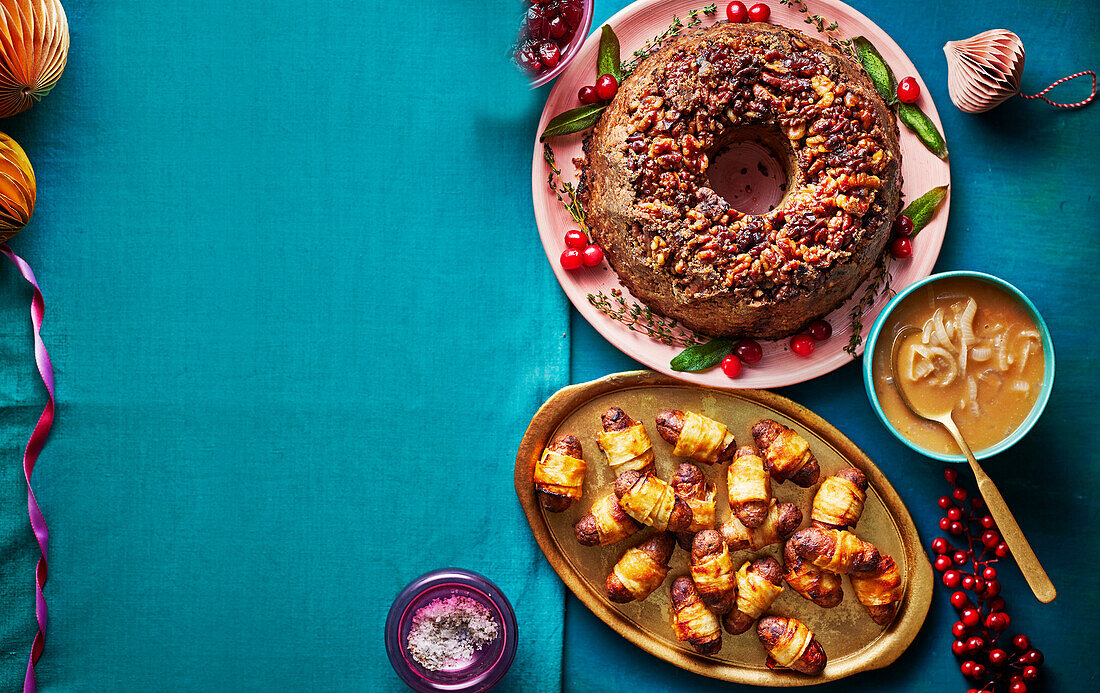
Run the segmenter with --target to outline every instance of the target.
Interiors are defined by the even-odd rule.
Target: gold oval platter
[[[550,398],[535,415],[522,440],[515,465],[515,489],[538,544],[561,579],[594,614],[638,647],[679,667],[706,676],[746,684],[770,686],[812,685],[887,666],[898,658],[915,637],[928,614],[934,576],[909,513],[884,475],[855,444],[816,414],[783,397],[761,390],[720,390],[691,385],[651,371],[633,371],[563,388]],[[762,418],[772,418],[804,435],[821,466],[821,479],[850,464],[866,473],[870,486],[856,533],[896,560],[903,577],[904,595],[894,620],[885,626],[876,625],[855,598],[849,580],[844,580],[844,598],[838,606],[826,610],[804,599],[787,586],[767,613],[801,619],[816,635],[829,659],[823,674],[812,677],[786,670],[769,670],[764,664],[766,653],[752,628],[740,635],[723,634],[723,648],[714,656],[699,655],[676,640],[670,624],[669,586],[674,578],[688,573],[687,552],[675,549],[667,581],[642,603],[615,604],[605,596],[605,578],[625,550],[652,534],[648,528],[624,541],[604,547],[584,547],[575,540],[573,525],[595,501],[610,490],[614,480],[596,441],[601,414],[611,406],[620,406],[634,419],[645,424],[656,451],[658,476],[669,481],[682,458],[672,457],[672,447],[655,432],[655,413],[666,408],[694,411],[724,423],[740,445],[751,444],[750,426]],[[581,499],[562,513],[547,513],[537,499],[532,479],[536,462],[548,443],[567,433],[579,437],[588,466]],[[775,498],[799,505],[807,525],[815,487],[803,489],[789,483],[772,485]],[[730,518],[724,465],[698,465],[718,490],[717,521]],[[735,552],[734,566],[756,555],[770,555],[781,561],[781,544],[756,552]]]

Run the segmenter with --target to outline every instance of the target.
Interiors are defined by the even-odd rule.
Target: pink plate
[[[553,116],[579,105],[576,94],[581,86],[593,83],[600,31],[596,28],[552,89],[536,131],[532,171],[534,210],[540,237],[557,278],[573,305],[601,334],[624,353],[651,368],[689,382],[725,388],[767,388],[796,384],[830,372],[852,361],[843,349],[852,331],[848,313],[863,294],[863,288],[827,318],[834,330],[831,339],[819,343],[812,357],[800,357],[789,350],[789,340],[762,343],[764,355],[760,363],[745,367],[739,378],[729,379],[718,367],[701,373],[681,373],[671,370],[669,362],[682,349],[662,344],[604,315],[589,303],[588,295],[620,288],[629,303],[635,301],[607,265],[569,272],[560,267],[559,258],[564,248],[564,233],[576,225],[547,185],[548,169],[538,137]],[[898,77],[915,76],[922,90],[918,104],[943,131],[940,120],[925,83],[897,44],[865,16],[838,0],[810,0],[810,10],[840,24],[836,34],[844,38],[863,34],[876,46]],[[666,30],[674,15],[684,18],[689,10],[703,4],[695,0],[639,0],[613,16],[608,22],[619,37],[624,58],[643,45],[646,40]],[[912,201],[932,188],[950,183],[950,165],[929,152],[909,129],[899,125],[902,154],[903,192],[906,201]],[[907,260],[896,260],[891,263],[892,287],[897,291],[931,274],[946,230],[950,193],[937,214],[914,241],[914,255]],[[572,159],[581,156],[582,133],[551,140],[557,161],[567,182],[576,180]],[[777,3],[769,3],[772,22],[816,36],[815,28],[804,23],[805,15]],[[864,334],[890,297],[882,294],[863,317]],[[724,18],[721,5],[715,18],[702,17],[705,26]],[[728,188],[720,191],[729,199],[739,193]]]

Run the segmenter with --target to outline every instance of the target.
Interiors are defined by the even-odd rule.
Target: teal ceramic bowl
[[[863,361],[863,372],[866,392],[872,408],[883,425],[906,446],[923,455],[940,461],[957,463],[966,462],[966,458],[960,454],[948,454],[931,451],[915,444],[899,432],[887,417],[879,402],[875,391],[873,377],[873,356],[882,330],[893,310],[912,292],[931,283],[954,277],[968,277],[993,284],[1013,296],[1024,306],[1040,332],[1044,353],[1045,369],[1042,389],[1029,415],[1011,434],[999,443],[974,454],[977,459],[986,459],[1006,450],[1025,436],[1042,414],[1050,395],[1054,383],[1055,361],[1053,344],[1046,324],[1032,302],[1013,285],[992,275],[973,271],[953,271],[932,275],[907,287],[896,295],[885,307],[872,325],[866,344]],[[892,335],[886,335],[883,339],[892,339]]]

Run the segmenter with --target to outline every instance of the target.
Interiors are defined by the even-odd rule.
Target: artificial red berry
[[[1025,682],[1032,682],[1038,679],[1039,675],[1039,669],[1034,666],[1027,666],[1022,670],[1021,674]]]
[[[801,333],[793,337],[790,342],[791,350],[796,354],[805,357],[811,356],[815,348],[815,341],[809,334]]]
[[[952,521],[957,521],[961,520],[962,516],[961,510],[957,507],[952,507],[947,510],[946,516]]]
[[[910,104],[916,102],[920,95],[920,88],[914,77],[906,77],[899,82],[897,88],[897,96],[900,102]]]
[[[1005,607],[1005,602],[1003,598],[999,596],[996,596],[988,601],[988,606],[991,612],[1003,611]]]
[[[618,82],[614,76],[610,74],[603,74],[596,80],[595,89],[598,96],[601,100],[610,100],[616,95],[618,88]]]
[[[561,266],[568,271],[576,270],[582,266],[583,262],[581,251],[575,248],[566,248],[562,253],[560,259]]]
[[[948,518],[945,517],[940,519],[939,524],[940,528],[946,531],[950,528],[951,522]]]
[[[948,569],[952,564],[951,559],[945,555],[941,555],[936,558],[934,562],[934,566],[936,570],[942,572]]]
[[[1008,689],[1009,693],[1027,693],[1027,689],[1026,685],[1021,681],[1017,681],[1010,684]]]
[[[985,504],[983,499],[979,497],[971,498],[971,506],[976,510],[980,510],[984,508]]]
[[[985,641],[979,636],[971,636],[966,641],[967,650],[971,652],[976,652],[981,650],[985,646]]]
[[[946,510],[954,506],[952,499],[948,496],[941,496],[938,502],[939,508]]]
[[[957,488],[953,490],[952,496],[958,501],[964,501],[967,497],[967,493],[965,489],[961,488]]]
[[[574,230],[567,231],[564,238],[566,247],[582,250],[588,245],[588,239],[586,235],[579,230],[574,229]]]
[[[947,482],[953,484],[956,482],[958,474],[957,470],[949,467],[945,469],[944,473],[944,477]]]
[[[997,648],[990,651],[988,655],[988,662],[991,667],[998,668],[1003,667],[1008,661],[1008,654],[1005,650]]]
[[[974,577],[968,574],[961,577],[961,584],[964,590],[974,590]]]
[[[932,541],[931,546],[934,553],[940,555],[947,554],[951,547],[948,541],[942,537],[938,537]]]
[[[909,258],[913,252],[912,241],[906,237],[897,237],[891,243],[890,248],[890,252],[893,257],[899,259]]]
[[[954,555],[953,559],[956,564],[961,566],[966,562],[968,558],[967,552],[957,551]]]
[[[721,363],[721,368],[724,374],[730,378],[736,378],[741,374],[742,368],[741,360],[736,355],[731,353],[724,357]]]
[[[582,86],[578,93],[578,98],[581,103],[588,104],[596,103],[599,99],[594,86]]]
[[[1009,681],[1010,684],[1020,682],[1022,682],[1022,676],[1019,674],[1014,674],[1010,676]]]
[[[973,672],[976,662],[967,660],[960,667],[961,673],[968,678],[972,676]]]
[[[999,558],[1006,558],[1009,554],[1009,550],[1007,544],[1003,542],[998,543],[994,550],[995,555]]]
[[[908,237],[914,232],[914,224],[912,218],[900,213],[893,223],[892,230],[895,236],[902,237]]]
[[[539,58],[544,67],[549,68],[554,68],[558,63],[560,59],[560,50],[557,44],[550,41],[546,41],[539,46],[538,52]]]
[[[986,582],[984,593],[985,597],[990,598],[998,595],[1001,588],[999,581],[995,580],[991,580]]]
[[[966,643],[962,640],[956,639],[958,640],[953,641],[951,648],[954,655],[958,657],[965,655],[968,651]]]
[[[954,570],[950,570],[945,572],[942,578],[943,583],[946,587],[954,589],[959,586],[961,577],[959,572]]]
[[[762,3],[757,3],[750,7],[748,10],[749,19],[753,22],[766,22],[770,15],[770,8],[766,5]]]
[[[831,326],[827,321],[821,320],[817,320],[810,324],[808,331],[811,337],[817,341],[823,341],[829,339],[832,334],[832,330]]]
[[[976,680],[984,677],[986,671],[985,666],[979,663],[975,663],[971,671],[971,677]]]
[[[960,615],[960,619],[966,626],[971,627],[975,626],[979,623],[980,615],[976,609],[968,608],[962,611]]]
[[[955,609],[960,610],[966,607],[970,606],[970,600],[964,591],[955,591],[950,598],[950,603]]]
[[[989,581],[995,581],[997,577],[997,573],[996,569],[991,566],[988,566],[982,570],[982,577]]]
[[[582,260],[585,267],[594,267],[600,264],[603,259],[603,252],[601,247],[595,244],[590,244],[585,247],[582,252]]]
[[[987,515],[980,518],[980,522],[981,526],[985,529],[992,529],[996,526],[994,521],[992,517]]]
[[[952,627],[952,633],[957,639],[961,639],[965,637],[968,631],[968,629],[966,625],[960,621],[956,621]]]
[[[1013,640],[1013,647],[1022,652],[1029,650],[1031,644],[1028,636],[1024,634],[1017,634]]]
[[[749,339],[739,341],[734,351],[744,364],[753,364],[761,360],[763,354],[762,349],[756,341]]]
[[[988,548],[995,548],[1001,540],[999,533],[994,530],[985,530],[981,536],[981,541],[984,546]]]
[[[1041,651],[1037,649],[1031,649],[1026,654],[1027,661],[1026,663],[1037,667],[1042,665],[1045,660]]]
[[[957,536],[963,534],[964,528],[961,522],[951,522],[948,531],[952,534]]]
[[[986,627],[992,630],[999,632],[1004,630],[1008,627],[1010,620],[1008,614],[1001,612],[995,612],[989,614],[986,618],[985,623]]]
[[[745,5],[741,2],[734,1],[729,3],[726,8],[726,15],[729,22],[734,23],[743,23],[747,21],[748,17],[748,10]]]

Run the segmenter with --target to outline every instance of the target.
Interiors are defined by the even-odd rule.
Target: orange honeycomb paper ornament
[[[0,0],[0,118],[22,113],[51,91],[61,76],[66,64],[70,40],[66,15],[59,0]]]
[[[32,166],[23,149],[6,134],[0,133],[0,242],[5,242],[21,230],[28,222],[33,212],[36,196],[36,182]]]

